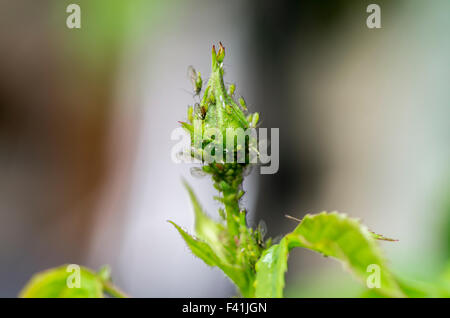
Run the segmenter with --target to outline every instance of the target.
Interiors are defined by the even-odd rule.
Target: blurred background
[[[244,1],[0,0],[0,297],[15,297],[33,273],[68,262],[96,268],[110,263],[115,283],[134,297],[228,297],[236,294],[232,285],[218,269],[212,269],[193,257],[176,231],[165,221],[170,219],[191,229],[193,222],[189,201],[180,181],[183,176],[191,183],[209,214],[216,215],[218,204],[211,199],[214,191],[209,180],[191,177],[188,165],[172,163],[170,156],[176,142],[170,139],[171,132],[186,115],[187,105],[194,102],[186,68],[193,64],[205,77],[209,73],[210,46],[221,41],[226,48],[226,81],[237,83],[237,93],[244,96],[251,111],[259,111],[263,127],[280,129],[280,170],[274,175],[258,175],[256,168],[245,184],[247,204],[254,227],[261,218],[268,224],[268,234],[274,237],[294,229],[295,222],[284,217],[285,213],[300,218],[307,213],[337,210],[359,218],[375,232],[399,239],[399,243],[381,243],[396,274],[430,282],[435,279],[450,258],[450,39],[450,2],[446,0],[350,1]],[[291,297],[358,296],[362,288],[336,263],[306,250],[296,250],[290,255],[286,295]],[[66,7],[73,2],[81,6],[81,29],[66,28]],[[382,29],[368,29],[366,7],[371,3],[380,4]]]

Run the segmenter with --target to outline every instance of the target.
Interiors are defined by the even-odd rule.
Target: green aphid
[[[188,121],[192,123],[194,118],[193,119],[193,114],[194,110],[192,106],[189,106],[187,111],[187,115]]]
[[[240,106],[244,109],[243,110],[247,111],[247,106],[245,101],[243,97],[241,97],[239,98],[239,102]]]
[[[264,238],[267,231],[267,226],[264,220],[260,220],[260,221],[257,228],[256,235],[257,244],[262,247],[263,247],[264,243]]]
[[[213,104],[217,103],[216,102],[215,96],[214,94],[210,94],[209,97],[208,101]]]
[[[201,77],[201,73],[199,72],[197,72],[197,78],[195,84],[195,91],[197,95],[199,94],[202,88],[203,82]]]
[[[235,90],[236,87],[235,84],[231,84],[229,87],[228,92],[228,94],[231,98],[234,94]]]
[[[203,83],[200,72],[197,72],[194,68],[193,66],[189,66],[188,69],[188,75],[190,79],[192,85],[194,89],[195,95],[199,95],[201,91]]]
[[[259,113],[257,112],[255,112],[252,117],[251,124],[252,127],[256,127],[257,124],[259,120]]]

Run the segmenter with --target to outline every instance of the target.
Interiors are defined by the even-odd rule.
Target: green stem
[[[238,192],[234,191],[224,191],[223,193],[225,210],[226,214],[227,222],[227,226],[231,235],[234,236],[238,235],[239,231],[239,203],[237,199],[233,198],[230,199],[230,197],[236,197]]]

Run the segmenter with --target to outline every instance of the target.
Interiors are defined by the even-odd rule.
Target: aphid
[[[267,226],[264,220],[260,220],[260,221],[257,227],[256,234],[257,244],[263,247],[264,245],[264,238],[267,232]]]
[[[194,67],[193,66],[189,66],[188,69],[188,76],[194,89],[195,94],[196,96],[200,94],[202,87],[203,83],[200,72],[196,71]]]
[[[192,106],[188,106],[187,117],[188,117],[188,121],[192,123],[193,121],[193,108]]]
[[[259,114],[260,113],[257,112],[253,113],[251,124],[251,127],[255,127],[254,128],[256,127],[259,120]]]
[[[231,84],[228,89],[228,95],[232,97],[235,91],[236,86],[234,85],[236,84]]]
[[[195,106],[195,112],[199,118],[199,119],[203,120],[205,119],[207,110],[206,107],[202,106],[198,103],[196,103]]]
[[[245,101],[243,97],[240,97],[239,99],[239,103],[243,110],[247,111],[247,106]]]
[[[191,167],[190,170],[191,175],[196,178],[202,178],[207,175],[207,173],[203,171],[203,169],[199,167]]]

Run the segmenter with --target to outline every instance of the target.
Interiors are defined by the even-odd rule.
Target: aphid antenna
[[[292,220],[296,221],[300,223],[301,221],[301,220],[292,216],[286,214],[285,217]]]

